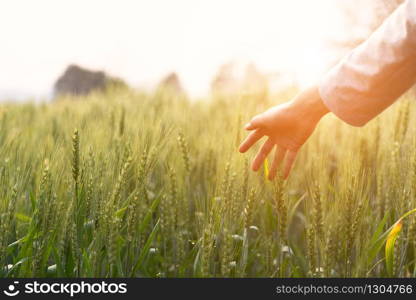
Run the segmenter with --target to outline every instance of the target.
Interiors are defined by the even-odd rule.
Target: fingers
[[[257,154],[254,160],[253,159],[252,168],[255,172],[256,171],[258,170],[265,159],[269,153],[272,149],[275,144],[271,139],[268,139],[263,145]]]
[[[269,180],[273,180],[276,175],[278,169],[285,156],[286,152],[286,149],[280,148],[282,147],[277,146],[275,151],[275,155],[274,160],[271,167],[268,178]]]
[[[248,135],[246,139],[242,142],[239,148],[239,151],[242,153],[246,152],[248,149],[260,139],[265,135],[259,130],[256,130]]]
[[[286,162],[284,170],[284,179],[288,179],[287,178],[289,174],[293,164],[296,158],[297,152],[298,151],[289,150],[286,155]]]

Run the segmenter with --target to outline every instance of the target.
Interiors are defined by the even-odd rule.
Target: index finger
[[[242,142],[239,148],[239,151],[242,153],[246,152],[248,149],[260,139],[265,135],[259,130],[256,130],[248,135],[246,139]]]

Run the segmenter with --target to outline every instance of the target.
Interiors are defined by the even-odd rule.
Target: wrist
[[[304,90],[297,96],[293,99],[292,104],[295,110],[299,114],[301,118],[310,120],[317,123],[323,116],[330,112],[322,100],[317,86],[313,86]]]

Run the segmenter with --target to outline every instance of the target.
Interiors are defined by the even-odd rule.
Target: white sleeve
[[[416,82],[416,0],[408,0],[397,8],[367,40],[353,50],[324,76],[319,86],[319,92],[324,103],[333,113],[346,122],[355,126],[362,126],[383,111]]]

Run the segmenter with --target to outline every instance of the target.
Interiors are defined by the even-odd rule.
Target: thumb
[[[263,120],[263,119],[262,115],[257,115],[259,116],[255,116],[250,122],[245,125],[245,129],[248,130],[253,130],[258,128],[262,126]]]

